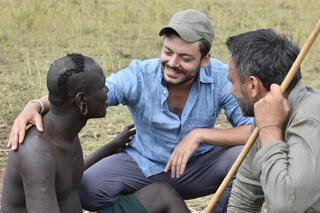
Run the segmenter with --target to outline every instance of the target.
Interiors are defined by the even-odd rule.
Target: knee
[[[236,159],[240,153],[243,147],[244,146],[236,146],[228,148],[227,148],[223,154],[222,157],[221,162],[220,160],[215,170],[220,177],[221,175],[221,178],[224,178],[229,171]]]
[[[96,182],[91,179],[89,175],[84,175],[82,179],[79,193],[81,204],[83,209],[91,211],[95,211],[97,208],[96,203],[95,205],[96,196],[98,188],[96,186]]]
[[[114,199],[112,195],[113,193],[109,191],[109,190],[109,186],[107,189],[108,189],[107,191],[104,185],[106,184],[104,183],[103,183],[97,179],[96,175],[86,174],[86,172],[83,176],[81,183],[80,190],[79,194],[81,203],[83,209],[91,211],[95,211],[104,207],[110,206]],[[113,188],[111,187],[110,187],[111,190]]]
[[[176,189],[172,187],[172,186],[167,183],[163,182],[157,182],[152,184],[154,188],[154,191],[157,192],[159,198],[167,200],[169,200],[169,201],[176,197],[180,197],[180,196],[176,190]]]

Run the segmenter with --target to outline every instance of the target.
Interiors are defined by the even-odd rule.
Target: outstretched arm
[[[27,125],[30,124],[35,125],[38,131],[43,131],[43,127],[41,113],[46,113],[50,108],[50,104],[48,100],[48,95],[45,95],[36,101],[34,100],[29,101],[14,121],[9,138],[9,140],[7,146],[9,148],[11,147],[12,150],[17,150],[19,145],[19,144],[23,143],[25,135]]]
[[[84,165],[84,170],[88,169],[91,166],[95,163],[102,159],[106,157],[122,150],[125,148],[127,143],[130,142],[131,138],[135,133],[136,131],[133,124],[132,124],[125,127],[124,127],[123,131],[118,134],[115,138],[85,158]]]

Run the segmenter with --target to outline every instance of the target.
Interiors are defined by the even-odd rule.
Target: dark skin
[[[43,141],[43,134],[36,131],[34,127],[29,130],[27,134],[27,140],[32,140],[32,142],[21,146],[18,152],[11,152],[4,180],[3,204],[10,203],[15,205],[2,205],[4,212],[27,212],[25,207],[27,203],[34,201],[41,201],[33,205],[38,207],[40,205],[45,206],[45,201],[51,202],[52,201],[58,202],[62,212],[82,212],[81,206],[78,194],[81,178],[83,174],[83,165],[85,169],[101,159],[123,149],[130,140],[130,137],[135,134],[135,130],[132,125],[128,125],[115,138],[87,157],[84,162],[81,148],[78,137],[70,144],[62,147],[60,144],[50,143],[54,140]],[[42,198],[46,196],[38,189],[34,187],[34,184],[23,184],[23,177],[27,177],[37,180],[41,177],[45,177],[42,185],[39,185],[39,188],[44,187],[52,188],[52,186],[56,185],[55,189],[49,190],[56,193],[56,198],[47,200]],[[38,196],[29,201],[30,196],[24,194],[24,189],[26,192],[35,190],[34,194]],[[45,160],[48,155],[53,156],[52,160]],[[44,159],[46,163],[42,171],[40,168],[44,161]],[[56,182],[61,184],[56,184],[52,177],[56,171],[55,177]],[[146,193],[146,198],[141,199],[142,201],[149,197]],[[45,121],[48,116],[48,115],[44,116]],[[26,168],[21,171],[18,170],[22,168]],[[59,209],[54,211],[59,213]],[[140,193],[140,197],[144,195]]]
[[[2,200],[2,212],[13,212],[20,213],[24,212],[55,213],[59,212],[64,213],[74,212],[82,213],[81,203],[78,194],[84,167],[83,154],[78,135],[79,131],[85,126],[87,119],[105,116],[106,98],[106,92],[104,88],[105,77],[100,66],[90,60],[85,66],[85,71],[77,75],[74,82],[82,82],[73,84],[72,80],[69,82],[73,88],[76,88],[75,95],[61,106],[55,106],[43,117],[44,123],[44,133],[37,131],[35,127],[31,127],[28,131],[26,139],[27,143],[20,147],[17,152],[11,152],[8,160],[6,172],[4,178],[4,184]],[[66,59],[63,63],[68,67],[72,67],[72,61]],[[90,89],[85,85],[92,85]],[[52,80],[48,78],[48,83]]]
[[[91,154],[87,157],[86,158],[84,162],[84,170],[88,169],[91,166],[95,163],[104,158],[113,154],[121,151],[125,148],[127,143],[131,142],[131,138],[135,133],[136,131],[133,124],[132,124],[125,127],[122,132],[119,133],[114,139],[98,149]]]
[[[3,212],[78,212],[82,212],[81,206],[78,194],[81,179],[83,171],[83,160],[81,147],[78,138],[75,138],[73,142],[62,146],[54,143],[43,134],[36,131],[35,128],[31,128],[28,133],[27,140],[30,140],[30,143],[21,146],[18,152],[12,152],[8,161],[6,173],[4,178],[3,205]]]
[[[96,64],[89,63],[85,67],[91,72],[78,74],[79,75],[75,81],[70,80],[71,87],[77,89],[74,96],[61,106],[57,107],[53,105],[48,113],[43,116],[43,132],[39,132],[36,127],[32,127],[27,131],[25,144],[21,145],[18,151],[10,153],[4,178],[4,183],[1,207],[1,213],[11,212],[20,213],[32,212],[35,213],[60,213],[82,213],[81,203],[79,197],[79,190],[83,171],[101,159],[124,149],[131,136],[135,134],[135,130],[132,125],[125,127],[123,131],[114,139],[90,155],[84,162],[82,150],[78,135],[80,131],[85,125],[88,119],[101,117],[105,116],[106,110],[106,93],[104,85],[105,79],[101,68]],[[166,184],[160,183],[156,183],[145,187],[133,194],[147,210],[154,213],[161,212],[189,212],[184,202],[173,188]],[[68,60],[61,63],[67,66],[72,61]],[[71,82],[79,82],[74,85]]]
[[[133,193],[133,194],[145,208],[149,213],[175,213],[177,212],[182,213],[186,213],[190,212],[187,207],[185,203],[175,189],[166,183],[153,183],[148,185]],[[104,158],[116,152],[122,151],[125,148],[126,144],[130,142],[131,138],[136,132],[132,123],[131,125],[127,126],[110,142],[101,147],[91,154],[85,159],[84,165],[85,169],[89,168],[91,166],[95,163]],[[132,209],[128,209],[127,212],[133,211]]]

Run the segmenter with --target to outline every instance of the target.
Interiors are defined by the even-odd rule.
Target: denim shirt
[[[106,85],[109,89],[108,96],[108,105],[111,106],[120,104],[127,105],[132,116],[136,129],[136,134],[131,142],[125,151],[135,160],[139,167],[147,177],[163,172],[165,166],[172,152],[177,145],[192,129],[199,128],[213,128],[222,107],[226,116],[232,126],[238,126],[252,123],[252,118],[247,118],[242,116],[238,103],[230,93],[231,84],[227,78],[227,66],[218,60],[214,59],[210,59],[208,66],[200,69],[199,74],[193,84],[182,113],[180,117],[169,111],[167,99],[168,97],[168,91],[163,76],[159,59],[150,59],[145,61],[133,60],[128,67],[109,77],[106,81]],[[199,147],[197,151],[193,154],[193,157],[209,151],[216,146],[204,144]]]

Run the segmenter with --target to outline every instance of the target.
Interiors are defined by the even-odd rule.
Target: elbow
[[[267,204],[269,207],[270,212],[285,213],[289,212],[292,213],[304,212],[303,207],[301,206],[297,206],[295,202],[288,202],[284,200],[278,199],[279,200],[267,201]]]
[[[285,203],[281,204],[277,204],[275,205],[269,204],[269,208],[271,212],[283,213],[292,212],[290,213],[296,212],[296,209],[295,209],[291,206]]]

